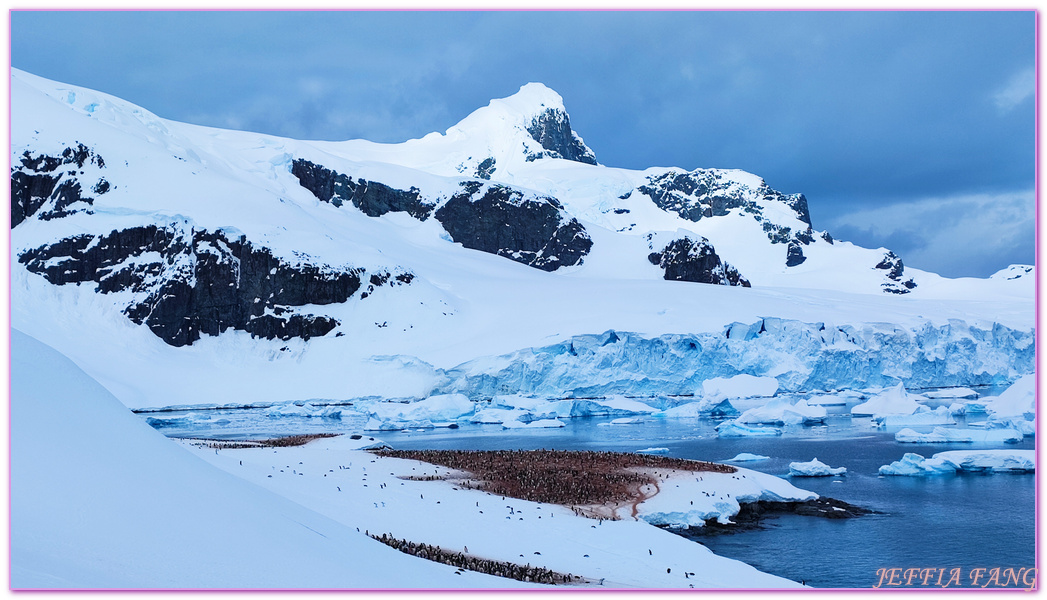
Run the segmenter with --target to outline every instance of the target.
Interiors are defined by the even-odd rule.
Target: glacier
[[[601,334],[573,336],[554,345],[522,349],[506,355],[476,359],[440,372],[433,393],[462,393],[474,399],[502,394],[531,394],[585,398],[616,394],[639,396],[702,394],[708,380],[746,375],[777,380],[777,392],[798,392],[895,386],[901,384],[910,389],[1006,384],[1034,371],[1034,332],[1011,329],[999,324],[984,329],[956,319],[938,327],[929,323],[910,328],[892,324],[873,323],[862,326],[836,326],[767,317],[751,324],[732,323],[720,333],[672,334],[650,337],[636,333],[608,331]]]

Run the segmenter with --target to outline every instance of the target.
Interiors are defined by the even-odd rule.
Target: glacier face
[[[524,349],[498,357],[477,359],[442,372],[434,393],[463,393],[473,398],[509,394],[590,397],[618,394],[645,396],[699,393],[706,379],[744,374],[776,378],[780,391],[793,392],[889,386],[902,382],[909,389],[937,387],[1004,384],[1034,371],[1034,332],[1016,330],[997,324],[986,330],[956,319],[938,327],[929,323],[910,329],[890,324],[843,326],[769,318],[750,324],[732,323],[719,334],[675,334],[647,337],[632,333],[609,331],[603,334],[574,336],[558,344]]]

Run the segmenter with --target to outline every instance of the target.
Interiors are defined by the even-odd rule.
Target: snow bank
[[[956,428],[935,427],[931,433],[921,433],[909,428],[903,429],[895,434],[896,441],[903,443],[967,443],[978,442],[1001,443],[1017,443],[1023,440],[1023,433],[1013,429],[990,429]]]
[[[818,494],[797,488],[782,478],[739,467],[735,473],[669,471],[668,475],[659,469],[658,493],[641,503],[637,507],[640,518],[651,524],[673,527],[702,527],[708,519],[727,524],[739,512],[741,504],[759,501],[804,501],[818,498]]]
[[[789,476],[794,477],[821,477],[836,476],[845,474],[847,470],[845,467],[833,468],[815,458],[808,462],[791,462],[789,465]]]

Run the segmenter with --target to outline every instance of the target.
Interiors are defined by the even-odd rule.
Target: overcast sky
[[[952,276],[986,276],[1008,264],[1034,261],[1035,13],[1027,12],[17,12],[11,18],[11,65],[37,75],[114,94],[173,120],[308,139],[400,141],[447,129],[470,112],[535,80],[561,93],[574,127],[605,165],[640,169],[650,166],[740,168],[761,176],[776,190],[807,195],[815,228],[864,246],[892,248],[908,265]]]

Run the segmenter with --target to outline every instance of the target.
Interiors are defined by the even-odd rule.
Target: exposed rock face
[[[685,219],[697,222],[703,218],[725,215],[734,208],[752,215],[763,228],[772,243],[796,243],[802,245],[810,244],[814,239],[806,197],[801,194],[786,195],[774,190],[761,181],[761,185],[755,189],[726,177],[728,172],[714,169],[698,169],[688,172],[672,170],[661,175],[649,177],[648,184],[637,187],[637,191],[646,195],[660,208],[677,214]],[[805,224],[805,228],[795,231],[790,227],[777,224],[766,218],[761,203],[778,202],[792,210],[798,220]]]
[[[343,202],[350,202],[369,216],[375,217],[394,211],[404,211],[423,221],[429,217],[434,205],[424,201],[418,188],[413,187],[406,191],[393,188],[382,183],[352,178],[303,159],[295,159],[292,164],[292,173],[298,178],[300,183],[322,201],[329,202],[336,206],[341,206]]]
[[[231,239],[220,231],[195,230],[183,222],[161,226],[151,225],[113,231],[106,235],[78,235],[22,253],[18,260],[30,271],[41,275],[54,285],[95,282],[99,293],[129,292],[129,302],[123,312],[135,323],[144,324],[171,346],[182,346],[194,343],[203,334],[216,335],[230,328],[249,332],[254,337],[286,340],[296,336],[304,339],[325,335],[339,324],[332,318],[299,313],[296,306],[346,302],[361,286],[364,269],[312,265],[305,259],[294,265],[276,256],[267,248],[256,246],[242,236]],[[393,277],[388,273],[371,274],[370,283],[397,285],[410,283],[412,275],[406,272]]]
[[[526,129],[528,133],[535,141],[539,142],[546,152],[527,155],[527,160],[532,161],[542,157],[553,158],[560,158],[594,165],[598,164],[594,152],[586,146],[580,137],[572,131],[567,113],[560,109],[549,108],[533,119],[531,123]]]
[[[903,280],[904,266],[901,258],[896,255],[891,250],[884,254],[884,258],[874,268],[887,271],[885,276],[887,280],[882,285],[885,292],[900,294],[908,293],[918,285],[911,279]]]
[[[799,244],[795,242],[790,242],[787,248],[787,253],[786,266],[789,267],[797,266],[803,263],[806,259]]]
[[[95,198],[83,196],[82,186],[78,176],[83,174],[84,165],[92,165],[99,169],[105,166],[104,160],[84,145],[79,144],[75,147],[67,147],[60,156],[34,155],[27,151],[21,156],[20,165],[12,168],[11,179],[11,224],[12,228],[34,215],[46,220],[58,218],[81,211],[88,211]],[[92,187],[93,193],[100,195],[109,191],[111,185],[102,177]],[[80,207],[70,208],[79,203]]]
[[[721,285],[750,287],[750,283],[732,266],[721,261],[714,248],[704,237],[697,241],[686,236],[672,241],[659,252],[652,253],[647,257],[651,263],[657,265],[664,270],[664,279]]]
[[[489,157],[477,165],[475,173],[475,178],[486,180],[490,180],[493,173],[497,170],[495,166],[496,161],[493,157]]]
[[[460,191],[452,196],[434,215],[453,239],[466,247],[502,256],[545,271],[553,271],[560,267],[578,264],[591,248],[592,242],[582,226],[576,219],[568,217],[562,205],[554,198],[529,195],[505,185],[489,184],[474,180],[462,182]],[[296,159],[292,164],[292,172],[303,186],[323,201],[339,206],[345,201],[350,201],[370,216],[379,216],[391,211],[404,211],[421,220],[427,220],[437,203],[427,200],[417,188],[398,190],[377,182],[355,181],[350,177],[303,159]],[[485,169],[494,170],[494,159],[487,159],[477,169]]]
[[[579,264],[592,247],[592,241],[580,223],[575,218],[568,218],[561,204],[553,197],[528,196],[518,190],[502,185],[485,185],[478,182],[462,182],[463,190],[452,197],[435,215],[454,240],[466,247],[502,256],[545,271],[553,271],[561,267]]]

